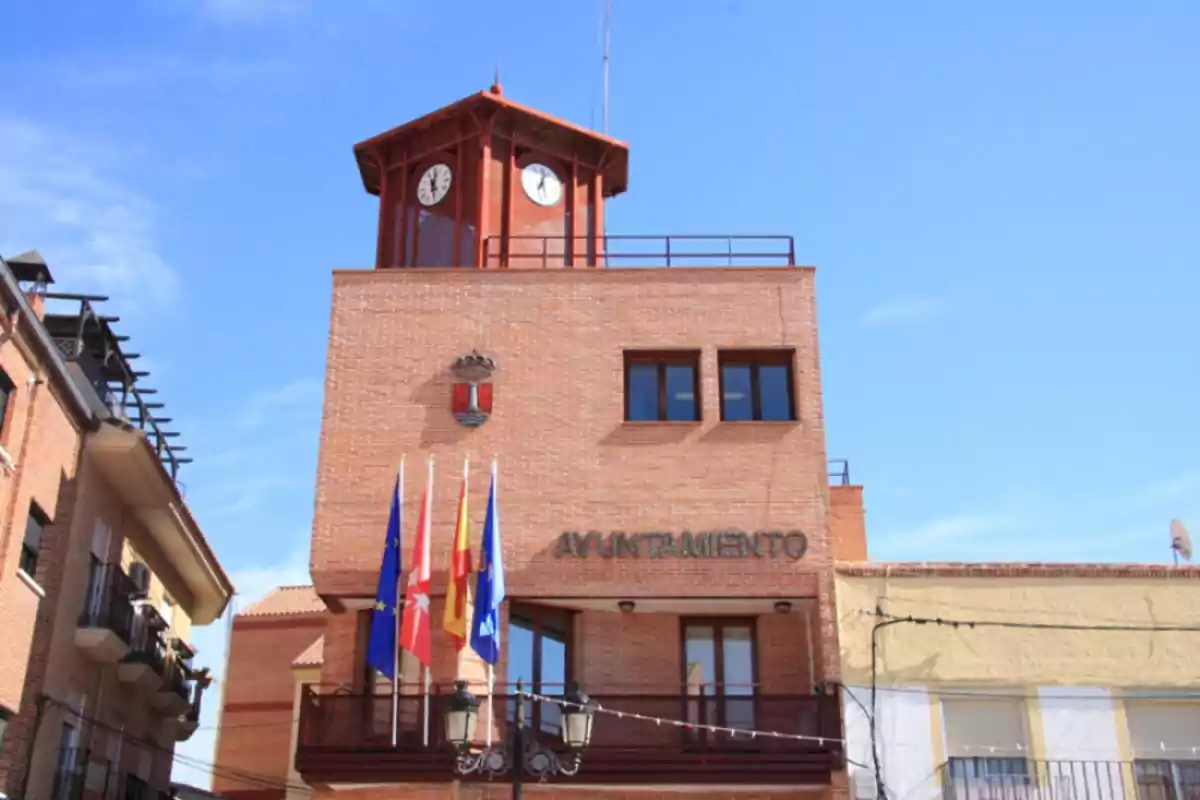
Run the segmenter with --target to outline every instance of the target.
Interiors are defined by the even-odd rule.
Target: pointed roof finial
[[[503,88],[501,84],[500,73],[500,64],[499,59],[497,59],[495,68],[493,85],[491,86],[490,91],[492,94],[499,95],[503,95]]]

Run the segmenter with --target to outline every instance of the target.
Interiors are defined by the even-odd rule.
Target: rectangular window
[[[973,784],[983,781],[1018,786],[1030,780],[1030,765],[1026,758],[1028,743],[1025,703],[1023,697],[978,697],[956,696],[942,698],[941,702],[949,765],[950,779],[956,783]]]
[[[36,579],[36,572],[45,528],[49,523],[49,519],[36,503],[31,503],[22,548],[19,566],[29,577]]]
[[[642,351],[626,351],[625,356],[625,421],[697,421],[701,420],[699,397],[699,351],[654,352]]]
[[[516,602],[511,606],[508,630],[508,681],[511,692],[519,680],[527,691],[548,696],[562,695],[573,671],[571,653],[571,611]],[[538,702],[533,704],[525,724],[552,735],[560,735],[561,708],[552,703]],[[515,712],[514,703],[509,710],[510,719]]]
[[[718,354],[721,407],[721,419],[725,421],[795,421],[796,413],[793,368],[794,353],[790,350],[767,350],[763,351],[723,351]]]
[[[14,390],[15,386],[11,379],[5,371],[0,370],[0,436],[4,433],[9,414],[10,401],[14,394]]]
[[[710,699],[688,701],[688,720],[696,724],[748,729],[755,728],[755,704],[757,660],[754,620],[729,618],[683,619],[683,680],[687,695]]]
[[[1200,763],[1195,757],[1171,752],[1176,742],[1186,748],[1200,740],[1200,704],[1147,700],[1140,701],[1126,700],[1125,705],[1127,725],[1134,758],[1134,769],[1139,800],[1192,800],[1200,795]]]
[[[12,716],[12,712],[3,707],[0,707],[0,749],[3,749],[4,740],[7,727]]]

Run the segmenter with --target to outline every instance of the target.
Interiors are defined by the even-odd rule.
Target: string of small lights
[[[702,731],[749,739],[766,738],[814,742],[821,746],[828,744],[845,745],[845,740],[840,738],[788,733],[772,731],[703,724],[670,718],[666,718],[607,708],[598,704],[583,705],[566,701],[562,698],[522,691],[518,693],[531,700],[555,705],[565,708],[585,709],[623,719],[628,719],[653,723],[657,726],[667,725],[684,729]],[[713,698],[698,695],[694,698],[698,701],[709,700]]]

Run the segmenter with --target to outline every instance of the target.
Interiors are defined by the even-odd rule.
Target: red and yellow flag
[[[468,508],[468,473],[469,461],[464,461],[463,478],[458,509],[455,533],[451,557],[451,563],[444,615],[444,627],[454,641],[456,651],[461,651],[466,644],[469,612],[469,578],[472,572]]]

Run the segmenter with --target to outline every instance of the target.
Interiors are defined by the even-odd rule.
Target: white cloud
[[[6,74],[20,73],[30,80],[41,81],[53,86],[112,91],[193,84],[202,90],[217,87],[240,86],[286,75],[291,68],[286,61],[267,58],[244,59],[219,56],[182,57],[177,55],[121,53],[107,55],[102,59],[81,59],[67,58],[50,62],[17,62],[4,70]]]
[[[932,299],[918,299],[910,298],[893,300],[877,306],[867,311],[863,316],[861,321],[864,325],[873,326],[894,325],[924,321],[934,317],[943,310],[943,304],[939,301]]]
[[[227,616],[209,626],[195,629],[191,640],[198,650],[195,663],[212,668],[215,680],[206,693],[199,728],[191,739],[175,748],[178,754],[191,761],[211,765],[215,759],[216,728],[219,722],[228,644],[228,615],[262,598],[273,588],[283,585],[302,585],[310,583],[309,562],[308,544],[292,553],[280,563],[273,565],[257,565],[234,571],[231,577],[238,594],[226,612]],[[176,760],[171,780],[208,789],[212,783],[210,770]]]
[[[257,392],[250,397],[235,422],[238,428],[247,429],[261,427],[269,423],[290,422],[300,418],[307,418],[320,410],[323,388],[321,380],[298,380],[275,389]]]
[[[170,304],[179,294],[179,277],[162,256],[155,235],[155,207],[149,200],[108,173],[114,154],[80,138],[62,135],[26,120],[0,117],[0,252],[10,256],[34,248],[45,256],[57,280],[73,290],[94,291],[118,296],[126,307],[147,303]]]

